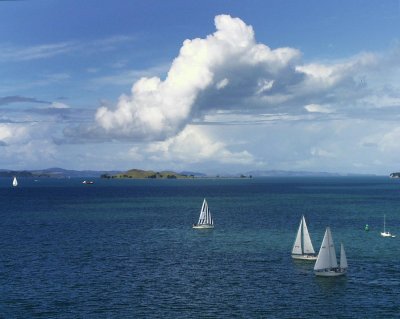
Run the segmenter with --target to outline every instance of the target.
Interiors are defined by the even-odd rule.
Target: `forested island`
[[[106,173],[101,175],[101,178],[115,178],[119,179],[121,178],[142,179],[183,179],[194,178],[194,175],[188,175],[171,171],[164,171],[158,172],[150,170],[149,170],[132,169],[125,172],[120,173],[116,174],[110,174]]]

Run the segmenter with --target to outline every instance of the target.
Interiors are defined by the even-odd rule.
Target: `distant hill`
[[[194,175],[190,175],[182,174],[171,171],[165,171],[157,172],[150,170],[146,170],[133,169],[117,174],[113,175],[111,174],[102,174],[101,177],[104,178],[120,178],[143,179],[181,179],[194,178]]]
[[[320,172],[298,171],[294,171],[274,170],[260,170],[256,171],[250,171],[245,174],[250,175],[254,177],[291,177],[300,176],[298,177],[305,176],[313,176],[317,177],[318,176],[325,177],[340,176],[344,176],[337,173]]]
[[[0,177],[10,177],[15,176],[19,177],[44,178],[94,178],[98,177],[107,178],[120,178],[143,179],[148,179],[152,178],[157,179],[176,179],[199,178],[241,178],[264,177],[284,177],[307,176],[324,177],[347,176],[364,176],[364,174],[357,175],[349,174],[343,174],[323,172],[295,171],[273,170],[260,170],[250,171],[243,174],[219,174],[212,176],[199,172],[185,171],[177,173],[171,170],[160,171],[133,169],[126,171],[116,171],[76,170],[69,170],[56,167],[39,170],[23,170],[19,171],[15,170],[0,169]],[[400,178],[400,172],[390,173],[390,178]],[[376,176],[371,174],[367,176]]]
[[[180,172],[180,174],[185,175],[197,177],[206,177],[207,175],[203,173],[197,172],[187,171],[184,171]]]
[[[389,175],[391,179],[392,178],[400,178],[400,172],[395,172],[393,173],[392,173]]]
[[[11,170],[6,170],[4,169],[0,170],[0,177],[10,177],[14,176],[21,177],[44,178],[58,178],[81,177],[99,177],[106,172],[102,171],[86,170],[81,171],[75,170],[68,170],[60,168],[47,168],[49,169],[35,170],[25,170],[21,171]],[[112,174],[116,174],[121,172],[119,171],[112,171],[106,173]]]

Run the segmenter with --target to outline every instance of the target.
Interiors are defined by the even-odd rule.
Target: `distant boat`
[[[204,199],[201,210],[199,218],[198,223],[193,225],[193,228],[196,229],[210,229],[214,228],[213,220],[211,214],[210,209],[209,211],[208,205],[206,199]]]
[[[85,180],[81,183],[86,184],[94,184],[94,181],[87,181]]]
[[[16,177],[14,175],[13,182],[12,183],[13,187],[17,187],[18,186],[18,182]]]
[[[337,263],[336,254],[333,240],[331,232],[329,227],[327,227],[320,250],[318,256],[317,260],[314,267],[314,272],[316,276],[331,277],[346,275],[348,266],[345,252],[343,244],[341,244],[340,266]]]
[[[384,215],[384,225],[383,232],[380,233],[382,237],[388,237],[395,238],[396,236],[392,234],[388,231],[386,231],[386,215]]]
[[[302,260],[308,260],[312,261],[317,259],[311,240],[306,223],[304,216],[302,216],[294,244],[292,250],[292,258]]]
[[[367,223],[365,226],[365,231],[369,231],[369,225]]]

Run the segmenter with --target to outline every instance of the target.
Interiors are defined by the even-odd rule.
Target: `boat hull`
[[[386,232],[381,232],[381,236],[384,237],[389,237],[394,238],[397,236],[390,234],[392,233]]]
[[[313,255],[300,255],[292,254],[292,258],[298,260],[313,261],[317,260],[318,257]]]
[[[347,269],[338,268],[334,269],[329,269],[317,271],[313,271],[316,276],[323,277],[336,277],[346,275],[347,271]]]
[[[215,227],[212,225],[193,225],[193,227],[191,228],[196,229],[212,229]]]

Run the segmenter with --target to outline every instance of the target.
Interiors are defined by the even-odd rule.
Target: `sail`
[[[199,225],[204,224],[206,219],[206,211],[208,207],[206,206],[208,206],[206,200],[204,199],[201,210],[198,222]]]
[[[212,218],[206,199],[204,199],[201,210],[198,222],[198,225],[202,225],[206,224],[209,225],[213,225],[213,221]]]
[[[343,244],[341,244],[340,262],[340,267],[344,269],[347,269],[348,267],[347,260]]]
[[[315,253],[311,240],[306,223],[304,216],[302,217],[303,227],[303,253],[306,254],[315,254]]]
[[[12,186],[13,185],[15,188],[18,184],[16,177],[14,177],[13,182]]]
[[[336,254],[334,246],[333,240],[330,229],[331,228],[327,227],[321,246],[316,263],[315,262],[314,270],[320,270],[330,268],[334,268],[338,267],[336,258]]]
[[[303,254],[301,243],[301,235],[302,229],[303,219],[301,219],[299,227],[297,233],[295,241],[293,246],[292,253],[293,254]]]

